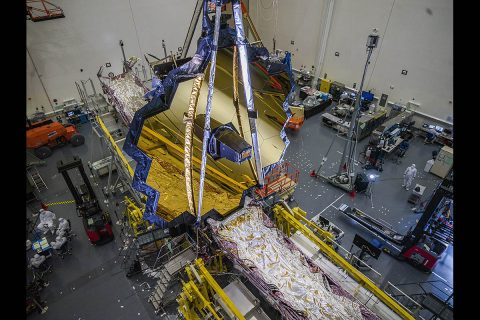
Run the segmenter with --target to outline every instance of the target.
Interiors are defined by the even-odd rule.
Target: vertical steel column
[[[97,95],[93,82],[91,78],[89,78],[89,80],[91,84],[93,92],[93,95],[96,96]]]
[[[210,136],[210,114],[212,105],[212,101],[214,86],[215,75],[216,59],[219,34],[220,25],[221,9],[221,1],[217,0],[216,4],[215,23],[213,41],[213,46],[211,54],[210,66],[210,70],[207,101],[205,121],[204,130],[203,142],[202,147],[202,159],[200,175],[200,181],[198,203],[197,222],[200,222],[202,210],[202,205],[204,184],[204,180],[207,158],[207,153],[208,143]]]
[[[325,3],[324,7],[323,18],[324,16],[323,23],[322,34],[320,42],[320,46],[317,63],[316,70],[312,82],[311,87],[316,89],[319,79],[323,70],[325,56],[330,27],[332,22],[332,18],[334,5],[335,0],[329,0]]]
[[[349,174],[349,182],[351,185],[350,176],[350,165],[353,159],[348,155],[349,159],[346,159],[346,155],[348,147],[351,144],[354,130],[357,125],[360,108],[360,104],[362,91],[365,78],[371,55],[373,51],[373,47],[368,49],[367,61],[366,61],[359,90],[358,91],[356,98],[355,106],[348,132],[347,136],[347,140],[344,147],[341,160],[337,174],[340,175],[342,172],[342,168],[348,161],[347,171],[348,176]]]
[[[114,160],[114,156],[113,151],[110,151],[110,153],[111,159],[110,159],[108,171],[109,171],[107,183],[107,196],[111,195],[110,194],[110,190],[111,184],[110,185],[111,180],[112,170],[112,165]]]
[[[232,2],[236,34],[236,45],[239,51],[240,65],[241,69],[245,95],[247,105],[249,121],[256,167],[259,187],[263,187],[264,183],[264,179],[257,135],[256,123],[257,113],[254,106],[253,95],[247,56],[247,50],[246,46],[247,42],[245,36],[243,26],[241,5],[239,0],[233,0]]]

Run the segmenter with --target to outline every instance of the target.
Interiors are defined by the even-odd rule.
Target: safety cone
[[[314,169],[310,172],[310,176],[313,177],[317,177],[317,175]]]

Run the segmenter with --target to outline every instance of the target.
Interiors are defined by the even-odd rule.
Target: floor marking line
[[[313,218],[316,218],[326,210],[330,207],[336,202],[340,199],[345,195],[345,193],[339,196],[339,197],[326,207],[319,213]]]
[[[64,204],[68,204],[75,203],[75,200],[64,200],[66,201],[62,201],[54,202],[46,204],[48,206],[52,206]]]
[[[447,281],[447,280],[440,276],[436,273],[432,271],[432,275],[433,274],[444,281],[449,285],[451,284]]]

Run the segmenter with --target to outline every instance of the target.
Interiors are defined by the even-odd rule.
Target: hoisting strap
[[[207,146],[210,136],[210,116],[212,105],[212,100],[214,89],[214,85],[216,65],[217,47],[218,43],[220,23],[221,11],[221,1],[217,0],[216,3],[215,24],[214,28],[213,49],[212,49],[210,65],[210,74],[208,88],[207,104],[206,109],[203,140],[202,149],[202,158],[200,176],[200,180],[198,201],[197,220],[197,224],[199,224],[201,220],[202,210],[202,205],[204,185],[204,180],[206,167],[207,157]]]

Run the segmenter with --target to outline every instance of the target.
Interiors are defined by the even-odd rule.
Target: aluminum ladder
[[[44,190],[47,190],[48,188],[35,166],[29,166],[31,167],[27,167],[27,172],[33,183],[38,192],[40,192]]]
[[[155,310],[155,314],[156,312],[157,314],[162,306],[162,301],[165,293],[169,285],[170,281],[172,277],[165,267],[161,269],[161,270],[156,273],[156,278],[157,276],[158,280],[153,291],[153,292],[148,299],[148,302],[152,303],[153,306]]]

